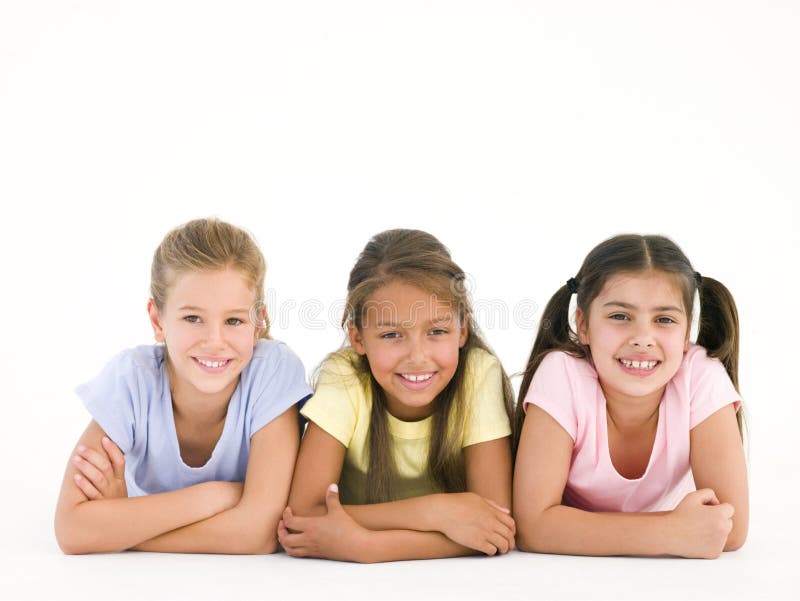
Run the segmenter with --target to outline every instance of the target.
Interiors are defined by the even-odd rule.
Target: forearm
[[[119,551],[131,548],[140,543],[164,533],[210,517],[226,508],[223,499],[212,481],[174,491],[138,497],[84,501],[56,513],[56,533],[59,544],[65,553],[72,554]]]
[[[241,503],[235,507],[217,514],[211,517],[159,535],[136,545],[135,550],[156,552],[241,554],[271,554],[277,549],[276,529],[282,507],[271,508],[267,511]]]
[[[358,560],[362,563],[373,563],[394,561],[445,558],[471,555],[475,555],[479,552],[456,543],[437,532],[421,532],[410,530],[381,530],[368,532],[363,545],[358,554]]]
[[[432,494],[418,497],[383,503],[359,505],[348,505],[344,507],[347,512],[359,525],[373,531],[388,530],[413,530],[423,532],[433,532],[438,530],[434,517],[443,501],[442,494]]]
[[[534,522],[518,518],[517,525],[517,545],[521,550],[545,553],[598,556],[630,555],[651,556],[671,554],[670,530],[666,517],[669,512],[635,513],[595,513],[561,505],[557,505],[544,510]]]

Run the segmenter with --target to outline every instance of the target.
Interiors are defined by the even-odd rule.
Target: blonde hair
[[[216,218],[204,218],[190,221],[170,231],[165,237],[155,251],[152,262],[150,292],[153,301],[159,310],[163,310],[170,287],[178,275],[189,272],[222,270],[228,268],[235,269],[248,281],[256,296],[255,307],[264,306],[264,286],[266,262],[254,239],[248,232]],[[269,338],[269,321],[265,314],[261,322],[258,315],[253,316],[261,338]]]
[[[481,336],[473,317],[472,307],[465,284],[465,273],[452,259],[446,247],[432,235],[419,230],[395,229],[379,233],[370,240],[359,256],[350,274],[346,306],[342,320],[343,327],[351,324],[361,331],[369,299],[376,290],[395,281],[413,284],[456,306],[459,318],[468,329],[467,340],[460,350],[457,368],[452,379],[436,397],[429,451],[428,477],[445,492],[460,492],[466,490],[466,477],[461,442],[466,416],[465,398],[467,394],[467,359],[473,350],[482,349],[493,354]],[[397,474],[390,445],[384,393],[372,374],[367,357],[342,352],[362,378],[369,378],[373,401],[369,432],[369,464],[366,481],[367,503],[393,501],[393,484]],[[505,409],[510,419],[513,414],[513,392],[507,376],[501,367]]]

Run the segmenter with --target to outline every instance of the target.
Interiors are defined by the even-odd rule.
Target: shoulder
[[[328,355],[319,367],[317,385],[330,385],[351,388],[364,387],[369,381],[368,374],[363,373],[359,365],[362,359],[355,351],[346,347]]]
[[[484,349],[480,348],[474,348],[470,350],[466,360],[466,369],[468,377],[475,377],[495,369],[500,369],[501,365],[499,360],[496,356]]]
[[[242,372],[242,382],[246,390],[259,389],[269,386],[281,388],[292,383],[299,384],[305,384],[305,369],[299,357],[282,341],[262,339],[258,341],[254,348],[251,360]]]
[[[683,358],[680,366],[673,379],[679,382],[683,381],[689,383],[711,376],[720,376],[727,377],[727,373],[721,362],[716,358],[709,356],[706,349],[702,346],[691,343]]]
[[[98,378],[112,378],[117,381],[129,379],[154,379],[160,376],[164,361],[164,345],[141,345],[123,350],[113,357],[106,365]]]
[[[597,374],[592,364],[588,359],[576,357],[564,351],[550,351],[542,360],[534,375],[534,378],[540,378],[551,375],[556,376],[563,376],[573,379],[583,379],[588,378],[593,380],[597,380]]]

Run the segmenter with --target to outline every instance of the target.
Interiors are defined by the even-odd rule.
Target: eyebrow
[[[439,317],[428,321],[426,325],[438,325],[451,323],[458,318],[455,316],[451,316],[447,317]],[[375,324],[375,327],[396,328],[401,326],[393,321],[382,321]],[[406,321],[401,321],[400,324],[406,324]]]
[[[205,309],[195,306],[187,305],[179,308],[178,311],[192,311],[201,312]],[[229,313],[237,313],[235,314],[244,313],[249,313],[249,309],[245,308],[238,308],[236,309],[232,309],[224,312]]]
[[[669,305],[653,307],[652,310],[654,312],[673,312],[684,313],[683,309],[679,307]],[[619,301],[609,301],[611,302],[604,303],[602,307],[616,306],[627,309],[634,310],[639,309],[634,305]]]

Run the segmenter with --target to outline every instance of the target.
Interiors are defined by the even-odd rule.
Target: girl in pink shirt
[[[517,420],[518,445],[513,488],[513,502],[517,547],[526,551],[586,555],[667,555],[710,558],[743,545],[748,527],[748,489],[741,433],[741,406],[737,390],[738,316],[732,296],[720,282],[697,273],[681,250],[669,239],[659,236],[618,235],[591,250],[578,273],[556,292],[546,307],[521,386]],[[699,291],[700,311],[697,345],[689,341],[694,294]],[[568,320],[571,295],[577,294],[574,332]]]

